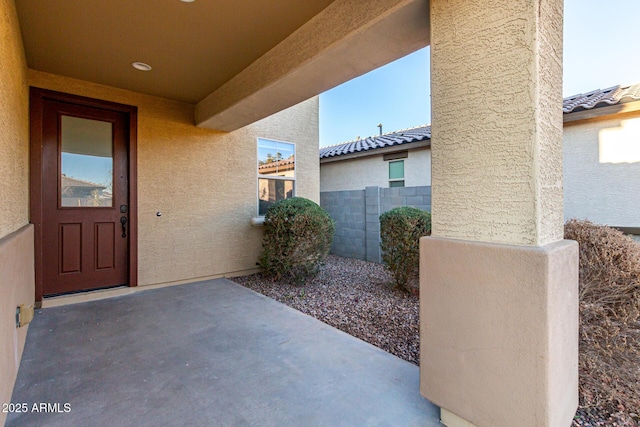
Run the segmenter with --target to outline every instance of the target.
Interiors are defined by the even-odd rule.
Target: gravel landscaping
[[[391,275],[382,265],[359,260],[329,255],[321,265],[318,275],[303,286],[276,282],[264,278],[261,274],[232,278],[235,282],[298,310],[406,360],[417,365],[419,361],[419,296],[394,288],[391,284]],[[602,411],[597,408],[587,408],[578,410],[572,426],[576,427],[615,426],[625,427],[638,425],[631,416],[622,412],[613,414],[609,411]]]

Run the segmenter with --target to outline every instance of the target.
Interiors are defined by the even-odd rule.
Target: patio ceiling
[[[173,0],[93,0],[89,2],[81,0],[16,0],[29,68],[196,104],[249,65],[330,4],[332,0],[276,0],[262,1],[248,0],[220,1],[200,0],[190,3]],[[130,64],[135,61],[141,61],[153,66],[153,72],[146,74],[136,70]]]
[[[231,2],[164,0],[91,0],[15,0],[28,64],[33,69],[189,103],[196,104],[196,125],[230,131],[267,116],[427,45],[429,36],[428,0],[238,0]],[[136,61],[145,62],[154,68],[148,72],[136,71],[131,64]]]

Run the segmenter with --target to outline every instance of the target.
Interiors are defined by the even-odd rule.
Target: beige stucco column
[[[421,240],[421,393],[442,408],[442,422],[449,426],[569,426],[577,406],[578,350],[577,243],[563,240],[562,143],[562,0],[431,0],[432,180],[433,237]]]

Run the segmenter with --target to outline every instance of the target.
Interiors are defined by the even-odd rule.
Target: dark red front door
[[[126,113],[47,99],[42,100],[42,235],[42,285],[43,295],[49,295],[129,284],[129,182],[128,159],[129,117]]]

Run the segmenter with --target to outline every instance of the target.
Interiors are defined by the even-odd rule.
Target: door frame
[[[35,302],[40,307],[43,297],[43,258],[42,235],[43,213],[43,175],[42,171],[43,125],[43,100],[49,100],[125,113],[128,117],[129,125],[128,158],[129,180],[129,234],[128,287],[134,287],[138,285],[138,241],[137,226],[138,222],[137,187],[137,107],[39,88],[30,86],[30,222],[34,225],[35,267]]]

